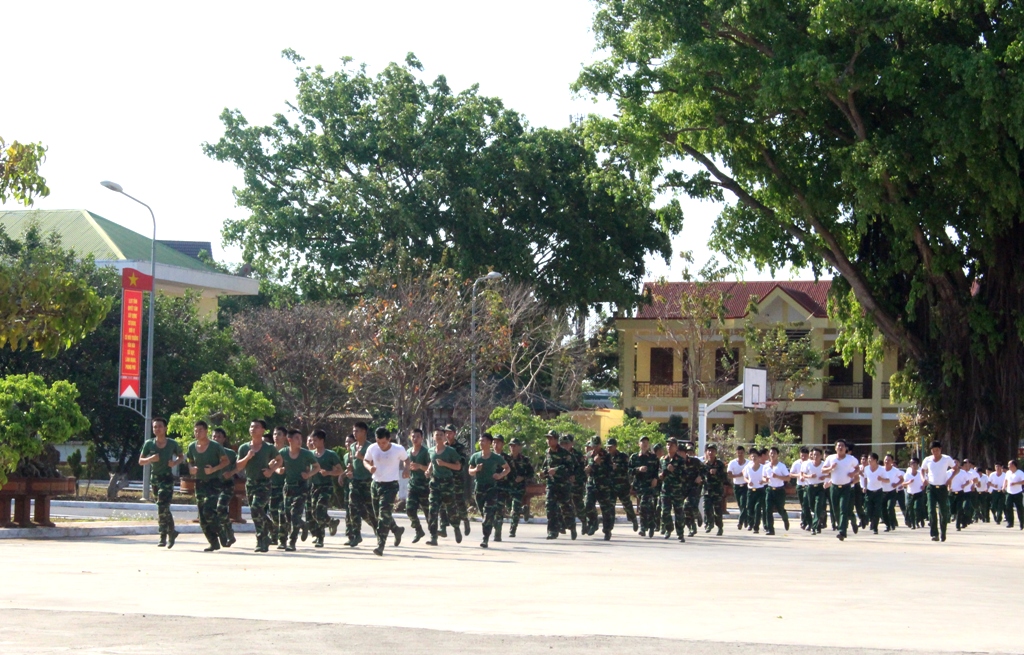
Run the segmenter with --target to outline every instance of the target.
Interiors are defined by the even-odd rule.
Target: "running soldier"
[[[496,541],[501,541],[500,534],[501,524],[497,522],[498,505],[501,501],[498,485],[499,481],[507,476],[510,470],[504,458],[491,450],[494,437],[485,431],[480,438],[480,452],[474,453],[469,460],[469,473],[475,480],[476,503],[483,520],[483,537],[480,546],[488,549],[490,535],[494,529]]]
[[[607,440],[607,452],[612,464],[614,479],[614,499],[622,504],[627,520],[631,522],[635,532],[639,530],[638,520],[632,503],[630,477],[630,457],[617,449],[617,440],[613,437]]]
[[[574,510],[581,523],[581,533],[586,534],[590,533],[590,526],[586,516],[584,499],[586,488],[585,456],[574,444],[574,436],[570,434],[563,434],[565,441],[559,440],[560,445],[570,454],[573,467],[573,472],[571,476],[571,492]]]
[[[435,448],[430,451],[430,463],[427,473],[429,480],[429,496],[428,529],[431,537],[427,544],[436,547],[441,513],[444,509],[450,516],[457,516],[457,508],[451,480],[462,468],[461,458],[456,450],[448,446],[445,430],[436,430],[434,434]],[[459,524],[454,522],[453,529],[456,543],[461,543],[462,536]]]
[[[187,448],[186,459],[189,464],[190,475],[195,479],[196,499],[201,529],[209,544],[204,552],[212,552],[220,549],[219,532],[217,521],[217,501],[220,491],[220,472],[229,465],[229,459],[223,448],[217,443],[209,439],[208,424],[204,421],[197,421],[194,425],[194,433],[195,441]]]
[[[742,445],[735,448],[736,458],[730,461],[727,466],[727,471],[733,486],[734,497],[738,507],[738,530],[751,525],[747,500],[748,490],[744,475],[744,470],[748,463],[745,449]]]
[[[444,427],[448,446],[454,449],[460,458],[461,467],[457,474],[450,480],[455,498],[455,503],[458,513],[456,517],[448,516],[448,522],[454,525],[456,521],[462,521],[465,536],[470,534],[470,523],[468,517],[468,507],[466,495],[466,490],[468,479],[468,455],[465,447],[457,438],[457,431],[454,425],[450,424]]]
[[[313,452],[319,466],[319,472],[310,478],[310,502],[312,519],[310,530],[314,538],[314,547],[319,548],[324,547],[324,540],[328,529],[332,536],[337,533],[338,519],[332,519],[329,515],[329,506],[334,494],[335,481],[343,475],[344,471],[341,460],[335,451],[325,448],[326,432],[322,430],[317,430],[312,433]]]
[[[288,449],[280,453],[282,464],[281,470],[285,479],[285,515],[288,538],[285,547],[286,552],[295,552],[300,530],[304,524],[303,516],[309,491],[309,478],[317,474],[320,469],[314,454],[309,450],[302,448],[303,437],[300,431],[291,428],[288,432]]]
[[[255,419],[250,425],[251,442],[240,445],[236,467],[236,473],[245,472],[246,480],[246,495],[257,538],[257,545],[254,552],[263,553],[268,552],[270,544],[276,541],[272,536],[273,523],[268,511],[272,490],[270,481],[274,470],[282,465],[276,448],[263,440],[266,424],[262,419]]]
[[[685,542],[684,528],[685,524],[684,502],[685,498],[684,478],[686,460],[680,455],[678,443],[675,438],[669,438],[668,443],[668,454],[661,459],[659,475],[661,482],[661,533],[666,539],[671,537],[674,526],[679,542]],[[673,513],[676,519],[673,525]]]
[[[903,477],[903,481],[900,485],[906,494],[905,505],[906,510],[905,520],[911,529],[916,529],[924,526],[927,513],[925,493],[925,482],[920,470],[920,460],[915,457],[910,459],[908,469]]]
[[[588,519],[590,529],[586,534],[593,535],[597,528],[597,515],[596,506],[600,504],[602,530],[606,541],[611,539],[612,530],[614,526],[615,508],[615,475],[610,454],[601,446],[600,437],[594,436],[589,443],[590,451],[586,460],[585,471],[587,475],[585,502],[586,506],[585,513]]]
[[[729,480],[726,466],[722,461],[717,459],[717,444],[707,444],[705,451],[703,496],[705,532],[710,533],[713,527],[717,527],[717,536],[722,536],[723,532],[722,509],[725,487]]]
[[[496,482],[497,489],[495,493],[497,500],[494,525],[495,525],[494,539],[497,543],[503,540],[501,532],[505,518],[509,515],[511,496],[511,465],[509,464],[510,456],[504,449],[505,444],[503,435],[492,435],[492,444],[493,452],[501,457],[509,467],[509,473]]]
[[[801,463],[800,476],[805,483],[805,496],[807,500],[810,514],[810,522],[809,527],[812,535],[820,534],[827,524],[826,503],[826,495],[824,483],[828,476],[822,472],[823,466],[823,452],[820,448],[816,447],[811,450],[811,458]]]
[[[552,429],[546,436],[548,447],[541,468],[546,484],[547,539],[556,539],[562,530],[568,530],[573,540],[577,538],[576,527],[576,512],[573,505],[571,477],[576,467],[571,455],[562,445],[571,443],[567,437],[560,437]]]
[[[658,456],[650,449],[650,440],[646,435],[639,439],[639,452],[629,456],[629,466],[638,500],[639,526],[641,536],[645,534],[651,539],[658,525],[658,479],[660,462]]]
[[[810,508],[807,498],[806,482],[801,475],[803,465],[809,460],[810,451],[807,446],[802,446],[799,451],[799,459],[795,460],[789,468],[790,478],[795,481],[797,493],[797,497],[800,509],[800,526],[802,530],[810,530],[811,519],[810,514]]]
[[[679,444],[679,452],[684,461],[682,479],[683,479],[684,513],[686,520],[686,525],[689,530],[689,536],[693,537],[697,532],[697,528],[703,524],[703,520],[700,514],[700,495],[704,472],[703,464],[694,456],[692,444],[688,443]]]
[[[373,512],[377,517],[377,547],[372,552],[382,557],[388,533],[394,534],[394,547],[400,546],[404,528],[398,527],[393,518],[393,509],[398,494],[402,463],[408,459],[408,454],[404,447],[391,441],[389,431],[383,427],[378,427],[375,432],[375,442],[365,451],[364,462],[373,478],[371,493]]]
[[[522,454],[523,442],[513,436],[510,442],[511,454],[507,461],[512,469],[508,477],[510,481],[511,509],[511,524],[509,532],[509,537],[515,537],[520,517],[525,516],[524,509],[524,502],[527,485],[535,474],[534,467],[528,458]]]
[[[418,514],[422,509],[425,519],[429,522],[429,486],[426,474],[430,467],[431,460],[429,451],[423,444],[424,437],[423,432],[420,428],[414,428],[412,432],[412,448],[409,452],[405,474],[409,481],[406,503],[406,513],[415,532],[412,542],[416,543],[426,534],[419,520]]]
[[[161,417],[156,417],[151,420],[153,438],[146,441],[140,453],[139,465],[152,465],[150,477],[152,489],[156,500],[160,538],[158,546],[172,548],[179,533],[176,531],[170,507],[173,495],[174,481],[173,473],[177,466],[184,462],[182,450],[179,443],[175,440],[166,438],[166,420]]]
[[[345,474],[350,483],[347,511],[353,518],[350,524],[347,520],[348,539],[345,545],[355,548],[362,540],[361,532],[362,520],[366,522],[377,537],[375,530],[377,519],[374,513],[371,492],[372,475],[364,464],[365,454],[370,446],[367,438],[368,426],[363,422],[357,422],[353,428],[355,442],[349,452],[347,469]]]
[[[237,453],[231,449],[227,434],[223,429],[218,427],[214,431],[214,440],[224,448],[229,460],[228,466],[222,474],[220,480],[220,489],[217,499],[217,521],[219,529],[221,543],[223,547],[229,547],[236,542],[230,515],[230,503],[234,496],[235,476]]]

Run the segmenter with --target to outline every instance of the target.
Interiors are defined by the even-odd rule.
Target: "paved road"
[[[466,653],[493,652],[504,643],[511,653],[544,652],[835,653],[874,648],[936,652],[1020,652],[1018,630],[1000,622],[1024,612],[1018,576],[1024,568],[1024,532],[988,525],[953,534],[945,545],[931,542],[924,533],[902,529],[891,535],[860,535],[842,543],[827,535],[814,537],[799,531],[770,538],[732,529],[722,538],[701,535],[685,543],[642,539],[620,525],[612,542],[592,539],[545,541],[542,525],[523,526],[519,537],[485,550],[478,548],[479,523],[458,547],[451,539],[436,548],[406,542],[377,559],[366,546],[348,550],[335,537],[320,551],[301,543],[298,553],[251,554],[254,538],[245,534],[233,549],[207,555],[199,535],[183,535],[173,552],[154,548],[152,536],[52,541],[7,540],[0,545],[6,564],[0,594],[0,653],[121,653],[218,652],[232,636],[251,653],[338,652],[356,647],[369,652],[434,652],[456,648]],[[290,645],[285,639],[306,634],[310,640]],[[927,597],[943,598],[937,610],[925,602]]]

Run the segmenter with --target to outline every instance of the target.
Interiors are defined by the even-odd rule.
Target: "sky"
[[[35,202],[38,209],[85,208],[143,234],[151,233],[147,210],[99,186],[101,180],[114,180],[155,210],[159,239],[212,241],[215,259],[239,262],[241,250],[221,244],[221,227],[226,218],[244,218],[245,212],[233,204],[232,187],[243,183],[239,170],[204,156],[201,143],[217,141],[223,131],[218,116],[224,108],[240,109],[251,124],[265,124],[294,97],[295,67],[280,56],[283,48],[295,49],[309,64],[335,70],[346,55],[366,64],[371,75],[413,51],[423,64],[426,79],[444,74],[455,91],[478,83],[482,94],[500,98],[535,126],[563,127],[577,114],[614,112],[612,103],[574,96],[569,87],[585,64],[599,58],[591,28],[594,6],[590,0],[520,0],[514,3],[458,0],[291,2],[55,2],[3,2],[5,56],[0,59],[0,135],[8,141],[41,142],[49,148],[42,170],[52,194]],[[681,197],[686,217],[683,231],[674,241],[675,251],[692,250],[698,267],[713,255],[706,246],[718,206]],[[649,278],[678,278],[684,264],[675,255],[667,265],[660,257],[649,258]],[[746,265],[743,276],[749,280],[771,277]],[[8,201],[4,209],[22,208]]]

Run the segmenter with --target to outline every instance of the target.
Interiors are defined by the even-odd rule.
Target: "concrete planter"
[[[0,489],[0,527],[6,528],[17,527],[24,528],[33,527],[33,523],[38,526],[56,527],[50,519],[50,500],[52,496],[73,494],[76,489],[76,478],[23,478],[11,477]],[[32,501],[35,501],[34,517],[30,518]],[[13,522],[11,507],[12,500],[14,505]]]

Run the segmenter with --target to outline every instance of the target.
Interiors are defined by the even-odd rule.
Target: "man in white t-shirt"
[[[816,447],[811,450],[810,458],[801,464],[800,474],[801,480],[805,483],[806,497],[811,517],[809,527],[812,535],[820,534],[827,522],[826,515],[824,482],[829,476],[821,472],[824,465],[823,458],[823,452],[820,448]]]
[[[887,453],[884,458],[884,471],[885,480],[883,484],[883,520],[886,532],[895,530],[898,526],[896,511],[897,500],[900,495],[898,489],[902,480],[903,472],[895,466],[895,461],[892,453]]]
[[[1014,527],[1014,511],[1016,511],[1019,527],[1024,531],[1024,471],[1019,469],[1016,460],[1009,460],[1007,467],[1004,483],[1004,489],[1006,496],[1005,513],[1009,528]]]
[[[990,502],[992,513],[992,517],[995,523],[1001,524],[1003,519],[1006,495],[1004,490],[1005,476],[1005,470],[1001,464],[996,464],[994,471],[989,476],[990,498]]]
[[[773,513],[778,512],[783,523],[785,530],[789,531],[789,521],[786,506],[786,493],[785,484],[790,478],[790,471],[786,464],[779,460],[779,448],[772,446],[769,451],[769,462],[765,466],[765,475],[767,482],[765,516],[766,535],[775,535]]]
[[[821,472],[829,475],[831,503],[837,516],[838,526],[837,538],[842,541],[847,538],[847,529],[853,518],[852,496],[853,484],[859,477],[859,464],[857,458],[849,453],[849,446],[845,440],[841,439],[835,443],[836,453],[827,457]],[[853,523],[853,531],[857,532],[857,524]]]
[[[962,527],[966,527],[974,522],[974,513],[977,502],[977,490],[980,479],[980,475],[971,460],[965,458],[962,464],[962,468],[966,470],[969,480],[968,484],[964,486],[963,493],[963,510],[964,518],[962,523]]]
[[[810,530],[811,519],[810,514],[810,507],[806,497],[807,484],[801,477],[802,466],[809,461],[810,451],[807,446],[801,446],[799,453],[799,459],[794,461],[790,467],[790,477],[795,481],[798,501],[800,508],[800,527],[804,530]]]
[[[737,528],[742,529],[750,524],[747,502],[748,490],[743,472],[748,463],[744,446],[736,446],[736,458],[727,463],[727,472],[738,508],[739,519]]]
[[[978,474],[978,478],[976,486],[976,494],[973,517],[975,521],[985,523],[990,522],[990,494],[988,470],[983,467],[979,466],[975,469]]]
[[[912,530],[924,526],[926,514],[925,481],[920,469],[920,460],[915,457],[910,460],[908,468],[903,477],[902,487],[906,494],[905,505],[906,509],[905,518]]]
[[[955,461],[954,464],[953,474],[948,484],[950,492],[950,513],[955,522],[956,530],[959,531],[966,526],[966,490],[973,484],[973,480],[965,466],[961,465],[960,461]]]
[[[879,455],[873,452],[867,457],[867,462],[861,473],[861,483],[864,487],[865,499],[865,505],[870,529],[874,534],[878,534],[878,524],[884,513],[884,485],[888,480],[884,469],[879,464]]]
[[[398,527],[393,518],[392,512],[398,494],[402,463],[408,459],[407,451],[400,445],[390,441],[391,434],[386,428],[380,427],[375,432],[376,443],[368,447],[363,459],[363,465],[372,473],[371,495],[373,510],[377,518],[377,531],[378,547],[372,552],[382,557],[388,533],[394,533],[394,546],[400,545],[404,528]]]
[[[930,533],[933,541],[945,541],[947,528],[949,521],[949,490],[947,485],[952,477],[955,462],[950,456],[942,454],[942,443],[936,440],[930,444],[931,456],[925,458],[921,465],[922,473],[927,484],[927,497]]]
[[[748,509],[750,525],[754,533],[758,533],[764,516],[766,507],[765,468],[761,462],[761,451],[753,447],[750,452],[750,464],[744,468],[743,472],[748,490]]]

